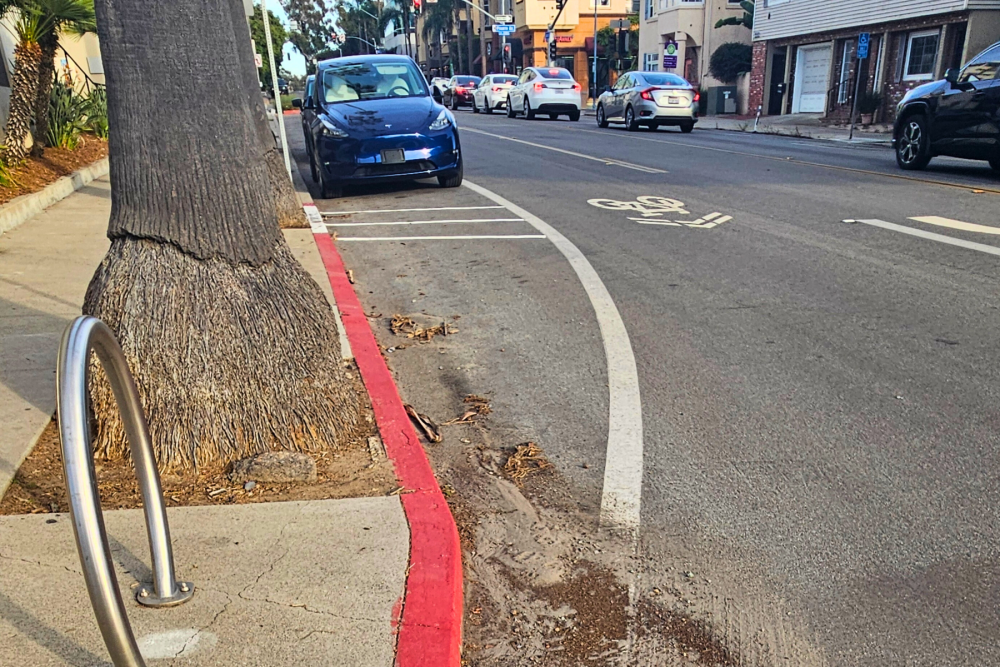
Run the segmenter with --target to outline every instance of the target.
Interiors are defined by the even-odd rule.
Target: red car
[[[472,106],[473,102],[473,92],[480,82],[481,78],[475,76],[460,75],[451,77],[443,96],[443,105],[457,111],[460,106]]]

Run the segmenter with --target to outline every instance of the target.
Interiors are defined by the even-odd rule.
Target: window
[[[487,14],[491,14],[490,7],[490,0],[483,0],[483,5],[482,10]],[[486,26],[492,26],[492,21],[488,15],[484,15],[484,21]]]
[[[971,82],[996,79],[1000,77],[1000,45],[990,49],[965,66],[960,77],[960,82]]]
[[[854,45],[854,40],[845,40],[841,59],[838,92],[838,104],[844,104],[847,102],[850,85],[850,68]]]
[[[651,18],[653,15],[654,0],[645,0],[645,4],[644,17],[647,19]]]
[[[689,87],[688,81],[678,75],[666,73],[651,74],[643,75],[643,79],[648,85],[657,86]]]
[[[904,73],[904,80],[918,80],[933,79],[940,37],[940,30],[917,32],[909,34]]]
[[[567,69],[560,67],[555,67],[551,68],[545,68],[538,70],[541,76],[547,79],[572,80],[573,78],[569,71]]]
[[[658,71],[659,63],[659,54],[655,53],[644,53],[643,71],[650,72],[654,72]]]
[[[638,14],[640,11],[640,4],[641,4],[640,0],[632,0],[631,7],[631,11],[630,13],[634,14]]]
[[[374,63],[362,62],[333,66],[322,71],[323,100],[328,104],[371,99],[382,99],[392,97],[407,97],[427,95],[423,77],[409,61],[389,61]]]

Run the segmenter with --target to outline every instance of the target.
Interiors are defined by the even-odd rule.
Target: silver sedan
[[[655,130],[660,126],[679,126],[682,132],[688,133],[692,131],[698,119],[699,93],[688,81],[677,75],[661,72],[629,72],[620,77],[614,86],[601,94],[598,100],[596,115],[598,125],[604,129],[610,122],[623,123],[627,130],[635,131],[641,124]]]

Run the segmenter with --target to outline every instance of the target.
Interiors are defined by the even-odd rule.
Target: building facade
[[[854,107],[855,93],[869,97],[875,92],[882,101],[875,113],[877,121],[892,122],[897,104],[909,89],[942,77],[947,68],[958,67],[1000,39],[1000,0],[838,0],[758,0],[753,31],[753,64],[750,86],[750,109],[761,108],[762,114],[817,113],[832,121],[847,121]],[[869,34],[869,56],[861,61],[857,56],[860,34]]]
[[[682,76],[697,87],[704,88],[723,85],[709,74],[709,59],[719,45],[729,42],[751,44],[751,31],[742,25],[714,28],[717,21],[730,17],[743,17],[744,11],[737,0],[641,0],[640,39],[640,58],[639,69],[647,71],[663,71],[663,53],[665,44],[671,40],[677,43],[677,69],[668,70]]]

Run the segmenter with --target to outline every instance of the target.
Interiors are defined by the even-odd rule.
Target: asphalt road
[[[1000,664],[1000,570],[998,566],[997,383],[1000,178],[985,164],[940,159],[925,173],[898,172],[888,148],[701,130],[695,132],[599,130],[591,119],[531,122],[459,112],[467,179],[541,218],[579,248],[604,282],[627,328],[639,373],[644,450],[637,586],[642,596],[664,589],[732,649],[733,664],[919,666]],[[344,242],[341,249],[371,293],[371,307],[420,309],[426,299],[438,317],[460,310],[470,338],[439,350],[455,395],[491,390],[500,431],[539,439],[564,478],[580,512],[597,520],[607,443],[607,369],[594,311],[567,261],[534,229],[502,209],[478,209],[489,222],[434,224],[434,235],[519,235],[526,238]],[[415,186],[362,191],[329,207],[341,210],[493,204],[476,193]],[[435,370],[433,357],[401,363],[400,375],[416,387]],[[676,199],[675,212],[607,202],[638,202],[641,196]],[[399,236],[399,227],[360,226],[360,236]],[[363,219],[402,221],[399,213]]]

